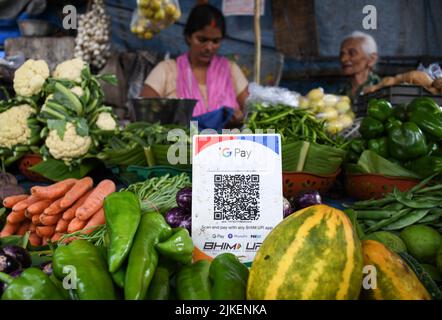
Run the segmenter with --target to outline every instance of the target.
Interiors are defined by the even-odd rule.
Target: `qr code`
[[[227,220],[246,221],[259,219],[260,179],[259,175],[214,175],[214,220]]]

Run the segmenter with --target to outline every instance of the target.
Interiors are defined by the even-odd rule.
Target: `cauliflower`
[[[31,130],[28,126],[27,121],[31,114],[35,113],[35,111],[30,105],[24,104],[23,105],[15,106],[0,114],[0,147],[11,148],[18,144],[28,144],[28,142],[31,137]]]
[[[14,90],[19,96],[29,97],[34,95],[40,93],[44,83],[49,76],[49,68],[47,64],[44,60],[37,60],[29,59],[19,68],[15,72],[13,83]]]
[[[57,65],[57,66],[53,73],[53,77],[57,79],[65,79],[77,82],[81,82],[81,73],[84,66],[85,66],[85,62],[81,59],[75,58],[76,59],[67,60]]]
[[[115,130],[117,124],[116,122],[110,113],[106,112],[101,112],[103,113],[100,113],[96,122],[97,127],[102,130],[109,131]]]
[[[46,141],[46,145],[48,148],[51,155],[56,159],[61,159],[65,161],[70,161],[75,158],[79,158],[87,153],[92,143],[92,140],[90,136],[83,137],[77,134],[75,126],[71,123],[68,122],[66,125],[66,130],[63,139],[61,139],[56,130],[51,130]]]
[[[80,86],[76,86],[72,88],[71,87],[71,91],[79,97],[83,96],[84,92],[82,88]]]

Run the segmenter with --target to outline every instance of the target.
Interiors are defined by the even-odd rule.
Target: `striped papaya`
[[[360,291],[362,278],[362,257],[361,244],[347,215],[343,212],[325,205],[316,205],[296,212],[284,220],[273,229],[266,238],[257,253],[251,267],[247,290],[247,298],[251,300],[347,300],[358,299]]]
[[[379,242],[371,240],[363,240],[362,247],[364,266],[372,266],[374,271],[371,275],[376,280],[374,284],[372,280],[367,284],[364,277],[363,286],[361,293],[361,298],[369,300],[431,300],[431,296],[413,271],[401,257]]]

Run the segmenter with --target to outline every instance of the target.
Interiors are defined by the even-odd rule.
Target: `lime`
[[[434,229],[428,226],[424,225],[415,225],[405,228],[399,235],[406,245],[409,253],[418,260],[423,263],[434,263],[436,259],[436,255],[442,243],[442,236]]]
[[[386,231],[379,231],[367,235],[364,239],[365,240],[372,240],[380,242],[386,246],[386,247],[395,252],[407,252],[407,248],[405,244],[400,237],[393,233]]]
[[[441,274],[435,266],[427,264],[421,264],[422,268],[426,271],[435,282],[440,282],[442,281],[442,277]]]
[[[436,264],[438,268],[438,270],[442,275],[442,246],[441,246],[438,252],[436,259]]]

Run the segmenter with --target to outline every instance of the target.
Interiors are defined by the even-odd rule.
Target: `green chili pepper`
[[[209,276],[209,272],[211,263],[206,260],[199,260],[193,264],[184,266],[177,274],[176,281],[176,292],[178,300],[211,300],[211,286]]]
[[[44,272],[36,268],[28,268],[22,272],[22,273],[19,277],[14,279],[13,277],[5,273],[0,272],[0,281],[4,282],[8,285],[1,297],[2,300],[64,300],[65,298],[59,289]]]
[[[124,291],[126,300],[142,300],[144,299],[158,263],[158,254],[155,248],[156,244],[169,238],[172,234],[172,230],[161,214],[152,212],[143,214],[129,254],[128,263],[126,274]]]
[[[156,248],[160,254],[175,261],[180,262],[184,264],[189,264],[192,260],[192,255],[194,247],[193,242],[190,236],[188,231],[184,228],[176,228],[173,235],[170,238],[163,242],[156,244]]]
[[[388,139],[385,137],[382,138],[372,139],[368,141],[368,149],[376,153],[382,157],[386,158],[389,155],[388,150]]]
[[[212,300],[246,300],[246,290],[249,271],[247,267],[242,263],[239,260],[234,254],[228,253],[224,253],[217,256],[212,262],[210,268],[209,275],[212,284],[211,293]]]
[[[71,285],[75,286],[74,291],[78,296],[80,300],[111,300],[116,299],[116,293],[110,273],[108,271],[106,260],[100,252],[98,248],[86,240],[76,240],[65,246],[59,246],[55,251],[53,257],[53,269],[56,277],[60,280],[71,274],[71,281],[78,280]]]
[[[381,122],[383,122],[393,115],[393,109],[391,103],[385,100],[376,100],[374,99],[369,101],[367,112],[368,116]]]
[[[147,300],[168,300],[170,297],[170,285],[169,281],[170,275],[168,268],[163,266],[159,265],[156,269],[148,290],[146,297]]]
[[[367,139],[371,139],[379,137],[383,134],[384,130],[384,126],[383,125],[380,121],[370,117],[365,117],[362,121],[360,126],[359,131],[363,138]]]
[[[106,223],[109,231],[110,240],[110,244],[108,248],[108,263],[110,272],[114,273],[119,269],[129,253],[137,229],[141,218],[141,212],[139,200],[132,192],[124,191],[120,192],[114,193],[106,197],[104,201],[104,207],[106,219]]]
[[[391,129],[388,135],[388,148],[391,155],[393,157],[400,160],[409,160],[417,158],[423,156],[427,153],[428,149],[425,136],[416,124],[411,122],[403,123],[402,126]]]

